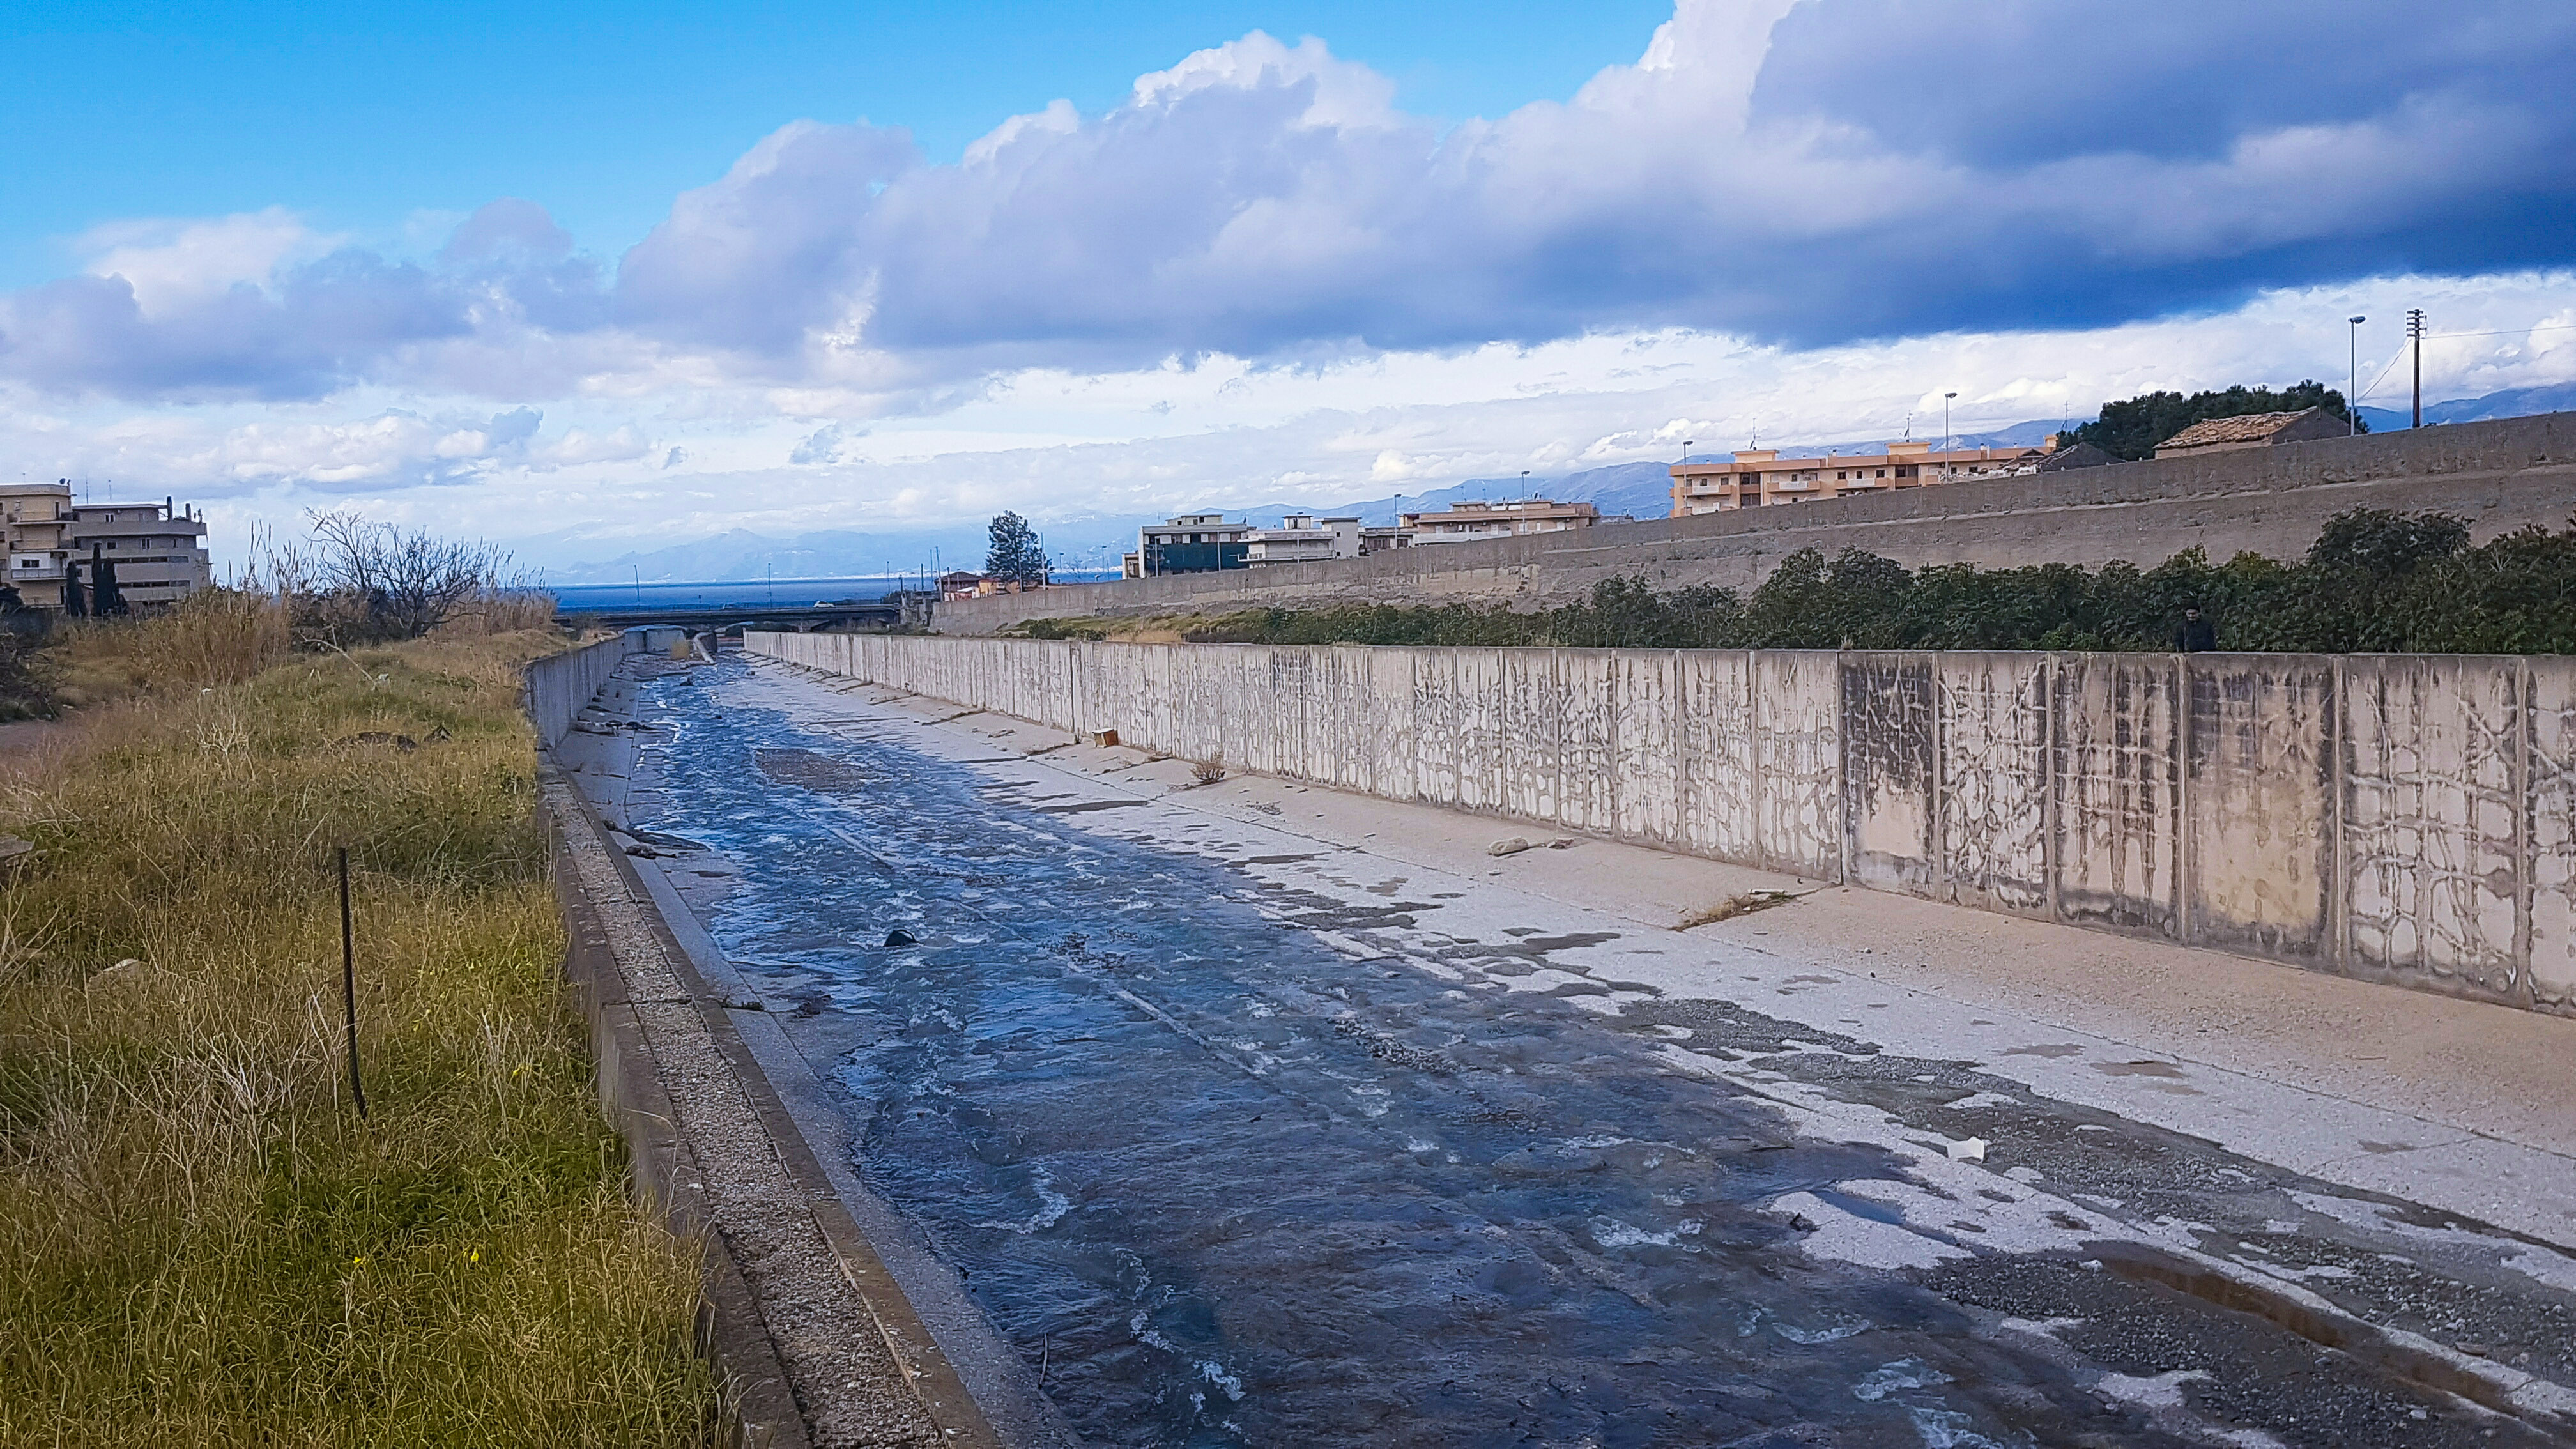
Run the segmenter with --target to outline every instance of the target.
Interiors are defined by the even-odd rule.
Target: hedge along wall
[[[2576,659],[2457,656],[1622,650],[1161,645],[968,638],[751,633],[754,653],[1077,732],[1111,728],[1139,748],[1396,799],[1473,810],[1780,871],[2093,928],[2157,937],[2541,1010],[2576,1014]]]

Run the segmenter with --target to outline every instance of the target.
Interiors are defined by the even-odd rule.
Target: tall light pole
[[[1941,449],[1945,454],[1952,449],[1951,423],[1951,402],[1957,395],[1957,391],[1946,391],[1943,395],[1943,411],[1944,425]],[[1953,471],[1951,463],[1945,457],[1943,467],[1943,476],[1945,480],[1951,476]]]
[[[2357,328],[2368,319],[2363,314],[2348,317],[2348,383],[2346,396],[2348,420],[2348,436],[2357,436],[2358,422],[2357,373]]]

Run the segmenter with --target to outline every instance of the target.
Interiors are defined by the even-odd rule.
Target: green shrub
[[[2216,566],[2195,546],[2144,571],[2120,561],[2091,570],[2063,563],[2000,569],[1940,564],[1914,569],[1856,548],[1830,558],[1812,548],[1791,554],[1748,596],[1706,585],[1659,593],[1643,577],[1606,579],[1585,601],[1544,612],[1516,613],[1499,606],[1342,605],[1314,610],[1253,609],[1196,624],[1183,635],[1191,642],[1667,648],[1839,648],[2164,650],[2172,648],[2186,608],[2196,606],[2213,622],[2221,649],[2312,652],[2411,652],[2576,653],[2576,527],[2557,533],[2534,527],[2473,547],[2465,523],[2445,514],[2357,509],[2330,519],[2305,557],[2289,564],[2246,552]],[[1031,637],[1102,637],[1104,625],[1038,620]]]

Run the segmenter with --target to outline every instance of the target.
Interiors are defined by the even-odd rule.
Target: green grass
[[[689,1350],[698,1258],[629,1206],[622,1152],[596,1106],[581,1029],[565,1007],[558,971],[564,945],[535,818],[533,743],[513,704],[518,665],[550,641],[509,634],[197,671],[181,686],[89,708],[71,753],[0,783],[0,828],[35,841],[43,853],[0,887],[0,1445],[702,1444],[716,1405],[710,1369]],[[368,1122],[351,1109],[343,1050],[332,848],[346,844],[354,861]],[[419,748],[354,739],[368,733],[409,736]]]

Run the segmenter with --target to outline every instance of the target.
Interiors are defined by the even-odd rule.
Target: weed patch
[[[283,631],[235,596],[137,624],[88,626],[68,647],[130,666],[148,691],[86,708],[71,747],[0,782],[0,830],[33,840],[41,853],[0,882],[0,1445],[688,1445],[706,1441],[715,1412],[709,1370],[690,1350],[697,1259],[628,1204],[621,1148],[596,1107],[580,1027],[564,1008],[557,969],[564,947],[535,810],[533,743],[514,706],[519,665],[555,642],[533,631],[290,657]],[[371,1118],[360,1123],[347,1101],[331,849],[347,844],[355,870],[360,1032]],[[416,741],[415,749],[345,743],[375,737]]]

